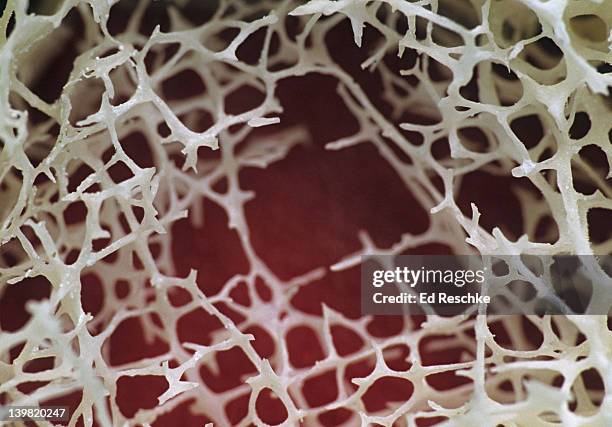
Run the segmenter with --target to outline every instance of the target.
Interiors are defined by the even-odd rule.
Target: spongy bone
[[[230,425],[224,406],[240,394],[249,394],[248,413],[239,425],[263,425],[255,405],[260,392],[270,389],[287,409],[286,425],[318,425],[317,415],[341,407],[354,413],[348,424],[411,425],[428,417],[448,425],[612,425],[611,333],[603,316],[561,317],[431,317],[417,329],[408,318],[402,331],[392,338],[374,339],[366,328],[369,316],[354,321],[325,306],[321,317],[286,309],[293,294],[314,280],[357,265],[361,255],[372,253],[398,254],[427,243],[443,243],[459,253],[504,254],[606,254],[612,250],[612,239],[592,241],[587,216],[592,209],[612,210],[609,175],[578,156],[582,148],[593,146],[602,151],[609,166],[612,155],[609,92],[612,76],[604,72],[611,62],[611,1],[474,0],[470,1],[338,0],[221,2],[208,22],[196,27],[174,6],[169,6],[170,26],[145,35],[138,32],[149,2],[141,1],[120,34],[110,34],[107,23],[116,10],[112,0],[65,0],[52,15],[28,14],[26,1],[9,1],[3,14],[0,47],[0,237],[3,257],[0,266],[0,292],[40,275],[52,285],[49,300],[29,303],[30,319],[21,330],[0,333],[0,393],[10,405],[36,404],[80,390],[81,401],[69,424],[102,425],[147,425],[187,401],[193,414],[204,414],[219,425]],[[243,189],[237,173],[245,167],[267,168],[310,137],[304,127],[282,128],[262,139],[253,130],[278,125],[283,109],[275,94],[279,81],[313,73],[325,74],[338,80],[338,93],[360,125],[355,135],[326,143],[329,150],[342,150],[358,144],[373,144],[431,217],[431,227],[421,235],[406,234],[391,248],[378,248],[365,230],[360,235],[362,250],[288,281],[277,278],[252,245],[243,205],[258,195]],[[250,264],[249,273],[231,278],[217,295],[206,296],[196,282],[196,272],[176,278],[169,231],[172,224],[188,215],[196,227],[206,215],[200,207],[204,197],[224,208],[231,228],[237,231]],[[523,236],[483,228],[477,204],[467,216],[456,203],[465,174],[482,169],[493,175],[527,178],[542,196],[519,192],[524,217]],[[327,34],[348,19],[357,47],[363,47],[365,30],[376,34],[377,44],[361,67],[380,74],[394,117],[384,116],[357,81],[334,61],[324,42]],[[120,322],[137,317],[148,340],[160,339],[168,345],[167,353],[120,366],[109,365],[110,339]],[[44,78],[45,68],[74,36],[65,24],[69,12],[78,14],[84,26],[70,76],[57,99],[47,103],[31,90],[31,83]],[[217,395],[197,374],[202,365],[215,369],[215,354],[238,346],[258,371],[235,390]],[[169,385],[156,406],[127,419],[117,404],[117,383],[121,377],[146,376],[164,377]],[[292,368],[285,340],[288,330],[301,324],[315,330],[327,357],[310,368]],[[389,377],[410,381],[414,388],[410,398],[375,414],[367,411],[362,399],[378,380]],[[181,342],[177,334],[178,319],[201,308],[224,325],[208,346]],[[301,387],[308,379],[335,370],[339,392],[336,401],[317,408],[307,406]],[[205,84],[207,91],[194,99],[166,100],[160,85],[184,70],[193,70]],[[80,297],[85,273],[97,276],[105,291],[102,309],[94,317],[83,310]],[[226,112],[227,95],[247,85],[266,95],[258,106],[235,116]],[[125,151],[120,141],[135,130],[145,135],[155,166],[142,169]],[[543,138],[529,149],[509,126],[514,119],[535,114],[544,126]],[[367,343],[359,352],[341,356],[333,344],[331,328],[338,325],[353,331]],[[261,358],[253,346],[254,337],[244,332],[252,324],[265,329],[275,340],[275,353],[269,360]],[[460,348],[464,361],[423,367],[421,352]],[[240,61],[236,51],[260,30],[266,35],[256,64]],[[470,379],[468,384],[446,390],[434,389],[425,379],[446,371]],[[410,49],[419,55],[414,67],[394,73],[382,58],[403,54]],[[386,365],[396,346],[408,346],[410,369],[395,372]],[[488,148],[480,152],[458,131],[466,127],[478,127],[488,139]],[[370,360],[373,372],[348,384],[344,374],[349,364]],[[534,228],[547,216],[559,232],[554,241],[537,241]],[[435,124],[403,123],[397,127],[393,119],[416,108]],[[591,125],[586,135],[572,139],[571,129],[578,112],[588,115]],[[247,283],[252,303],[248,308],[232,300],[230,292],[241,283]],[[67,223],[64,212],[78,201],[87,208],[82,222]],[[25,369],[29,361],[54,357],[53,369],[32,373]],[[594,369],[602,379],[604,390],[590,390],[580,375]],[[191,302],[176,308],[167,296],[177,286],[189,293]],[[190,125],[199,110],[211,114],[213,124],[197,132]],[[446,137],[451,157],[439,159],[432,155],[432,143]],[[117,163],[129,168],[131,177],[117,183],[108,171]],[[258,277],[271,287],[272,299],[264,302],[254,290]],[[119,300],[111,290],[120,279],[130,284],[129,297]],[[575,179],[591,181],[597,191],[586,196],[574,188]],[[85,164],[92,172],[76,186],[70,186],[70,177]],[[479,99],[467,99],[461,89],[475,77]],[[499,345],[491,325],[508,330],[510,345]],[[221,302],[247,319],[238,324],[219,310]],[[530,346],[526,324],[544,337],[538,347]],[[221,160],[198,158],[198,150],[222,150]],[[546,39],[561,52],[561,60],[538,47]],[[595,297],[609,306],[612,291],[603,285]],[[36,380],[46,384],[26,394],[19,386]],[[287,20],[298,20],[298,37],[287,34]],[[225,176],[228,189],[221,195],[212,185]],[[413,145],[405,131],[421,134],[423,145]],[[254,141],[244,151],[235,148],[252,133]],[[509,80],[494,71],[494,64],[517,77]],[[220,34],[227,29],[238,30],[230,43]],[[88,105],[94,108],[88,116],[73,118]],[[33,110],[45,118],[32,122]],[[501,281],[515,279],[517,268]],[[112,265],[103,261],[110,255],[117,257]],[[143,268],[132,267],[136,255]],[[412,161],[400,161],[397,150]]]

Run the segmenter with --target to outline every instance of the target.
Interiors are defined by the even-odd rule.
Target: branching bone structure
[[[34,13],[24,1],[9,1],[2,16],[0,124],[0,294],[5,314],[12,294],[24,288],[39,296],[26,303],[27,318],[17,325],[0,312],[0,397],[5,405],[38,405],[71,395],[77,399],[69,425],[151,425],[186,404],[190,415],[221,425],[432,425],[611,425],[612,336],[605,316],[494,316],[406,318],[392,336],[374,337],[371,316],[354,318],[325,304],[314,314],[294,307],[293,298],[304,289],[336,273],[357,271],[361,254],[401,254],[426,245],[440,244],[459,254],[610,254],[612,246],[609,230],[612,113],[610,109],[612,3],[604,1],[523,0],[425,1],[383,0],[231,1],[201,6],[201,23],[187,5],[65,0],[51,14]],[[335,80],[336,95],[357,122],[357,130],[336,140],[319,141],[331,155],[367,145],[398,178],[420,208],[429,213],[429,227],[421,233],[402,233],[392,245],[381,245],[364,229],[357,235],[361,248],[289,279],[276,273],[254,241],[245,205],[261,196],[241,179],[244,169],[266,171],[301,146],[314,143],[307,126],[282,123],[286,109],[277,93],[279,85],[313,75]],[[198,230],[209,218],[204,199],[222,208],[248,262],[246,271],[231,276],[216,293],[207,291],[206,277],[195,270],[179,275],[174,225],[182,220]],[[476,203],[463,203],[459,196],[475,171],[514,186],[521,232],[483,225],[488,212]],[[130,412],[121,409],[121,381],[140,377],[157,378],[164,383],[154,405]],[[353,48],[364,56],[360,69],[375,77],[381,89],[375,95],[339,58],[328,40],[338,29],[351,32]],[[201,372],[220,373],[219,356],[236,350],[252,369],[236,386],[219,391],[203,378]],[[112,337],[127,321],[136,324],[145,341],[163,350],[121,363],[112,363],[113,355],[128,351]],[[324,356],[309,366],[294,366],[288,336],[299,327],[309,329]],[[185,318],[196,319],[211,333],[206,342],[188,341],[177,332]],[[67,78],[52,95],[38,91],[53,79],[57,58],[68,58]],[[323,377],[335,392],[329,400],[315,403],[307,391]],[[389,394],[392,388],[405,393],[377,408],[369,403],[373,394]],[[348,350],[338,343],[338,330],[352,335],[361,345]],[[456,360],[432,362],[429,355],[454,348]],[[595,298],[610,306],[612,294],[603,280]],[[237,108],[231,96],[247,89],[248,108]],[[511,266],[500,282],[522,279],[520,266]],[[262,351],[255,328],[270,339],[273,351]],[[239,398],[246,404],[239,418],[227,408]],[[150,9],[164,9],[164,19],[152,26]],[[444,387],[435,386],[435,377],[460,379]],[[93,306],[83,296],[98,288]],[[355,365],[367,367],[361,375],[353,374]],[[245,290],[246,299],[234,297],[238,289]],[[261,409],[266,397],[274,410]]]

